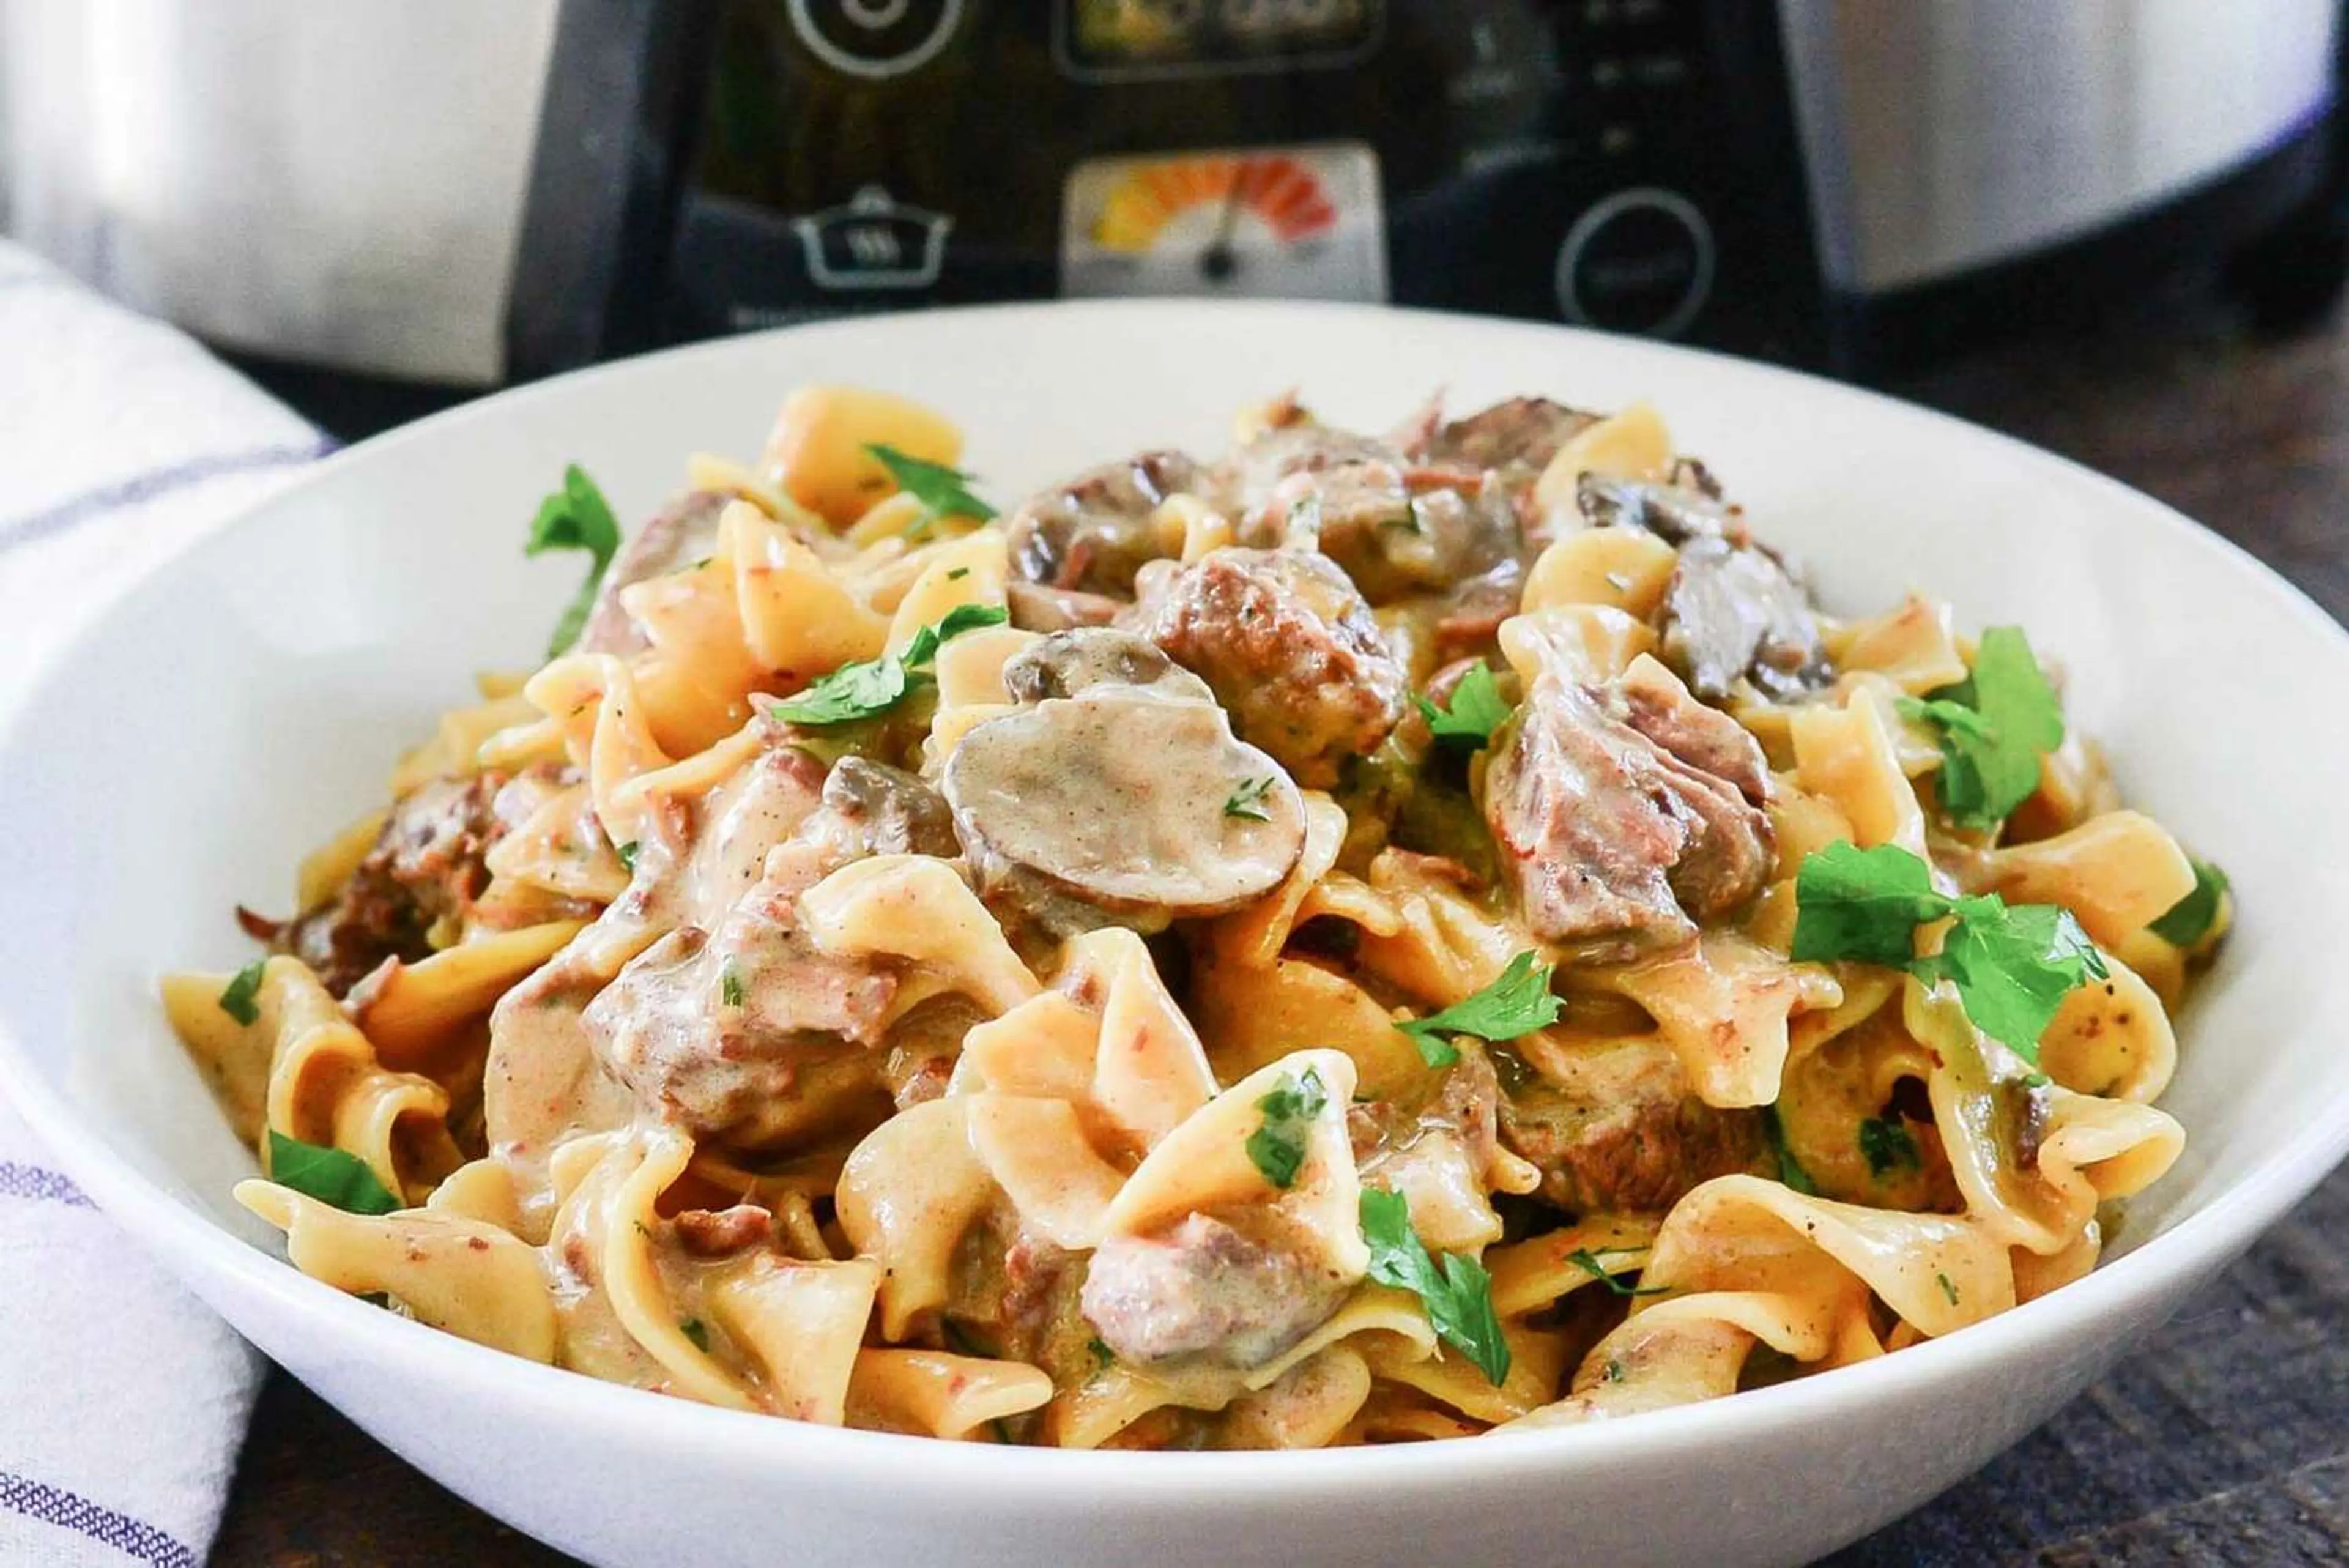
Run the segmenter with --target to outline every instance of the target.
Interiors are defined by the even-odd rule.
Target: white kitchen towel
[[[155,1270],[64,1175],[12,1110],[0,1102],[0,1564],[197,1564],[206,1558],[259,1379],[255,1354],[212,1313]],[[0,241],[0,711],[60,638],[189,538],[230,518],[320,456],[330,443],[181,333],[110,306],[28,253]]]

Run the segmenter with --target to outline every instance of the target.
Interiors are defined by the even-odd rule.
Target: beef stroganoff
[[[1963,1328],[2087,1272],[2123,1199],[2164,1174],[2183,1137],[2155,1102],[2176,1057],[2169,1015],[2231,919],[2225,877],[2121,800],[2094,744],[2064,723],[2058,680],[2019,628],[1960,636],[1950,608],[1920,596],[1862,620],[1835,620],[1648,407],[1601,416],[1528,397],[1449,420],[1433,405],[1382,438],[1327,428],[1291,398],[1244,410],[1222,458],[1154,450],[1091,469],[999,514],[940,414],[882,393],[822,387],[793,393],[757,464],[694,458],[686,493],[629,536],[576,467],[539,512],[528,548],[585,553],[590,576],[534,675],[493,680],[397,767],[388,802],[302,862],[292,919],[238,913],[269,954],[236,973],[167,976],[165,1008],[270,1177],[236,1189],[311,1275],[510,1354],[710,1404],[860,1428],[1064,1448],[1280,1448],[1503,1433],[1625,1416],[1844,1366]]]

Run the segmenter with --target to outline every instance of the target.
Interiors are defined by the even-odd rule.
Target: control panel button
[[[789,14],[794,30],[807,47],[827,65],[844,73],[868,78],[883,78],[913,70],[935,57],[952,36],[964,11],[964,0],[789,0]]]
[[[1704,304],[1713,280],[1716,254],[1713,232],[1701,213],[1683,196],[1658,188],[1638,188],[1611,194],[1584,212],[1569,229],[1560,247],[1556,268],[1556,286],[1561,310],[1568,320],[1610,330],[1671,337],[1687,327]]]

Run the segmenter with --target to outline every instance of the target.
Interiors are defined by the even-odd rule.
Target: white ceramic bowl
[[[1923,1501],[2042,1420],[2310,1189],[2349,1145],[2349,968],[2339,949],[2349,922],[2349,733],[2334,705],[2349,683],[2349,637],[2251,558],[2147,499],[2070,464],[1937,415],[1785,372],[1685,351],[1540,327],[1332,306],[1150,303],[905,315],[742,338],[610,367],[493,399],[359,447],[166,566],[47,662],[0,737],[0,808],[10,863],[0,890],[0,1071],[61,1162],[125,1228],[262,1348],[430,1476],[523,1530],[597,1563],[1785,1563],[1828,1550]],[[1148,443],[1218,450],[1236,405],[1292,384],[1332,421],[1381,429],[1441,384],[1462,409],[1517,391],[1604,407],[1651,397],[1773,539],[1805,555],[1831,606],[1881,607],[1915,584],[1953,599],[1966,623],[2018,621],[2070,668],[2073,717],[2106,742],[2130,794],[2232,873],[2243,913],[2227,954],[2184,1020],[2183,1067],[2167,1100],[2191,1140],[2178,1168],[2135,1206],[2115,1256],[2088,1280],[1982,1325],[1868,1365],[1696,1407],[1522,1438],[1316,1453],[1174,1455],[1034,1451],[845,1432],[708,1408],[509,1359],[378,1311],[295,1273],[226,1194],[252,1168],[162,1022],[153,987],[161,968],[243,961],[229,906],[283,907],[294,857],[379,792],[386,766],[481,669],[529,664],[577,569],[521,556],[526,522],[567,459],[584,462],[628,516],[643,516],[677,482],[690,450],[753,454],[783,391],[809,380],[862,381],[923,397],[964,423],[986,493],[1000,497]]]

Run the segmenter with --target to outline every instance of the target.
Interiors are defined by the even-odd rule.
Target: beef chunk
[[[1540,471],[1568,441],[1598,421],[1599,416],[1564,406],[1545,398],[1513,398],[1438,428],[1417,455],[1426,462],[1484,470],[1515,467]]]
[[[1506,565],[1516,566],[1523,545],[1511,495],[1477,469],[1414,463],[1392,448],[1365,438],[1309,426],[1270,431],[1244,448],[1228,472],[1237,491],[1244,543],[1318,550],[1336,562],[1371,601],[1382,604],[1415,593],[1445,587]]]
[[[1132,597],[1135,573],[1143,564],[1164,555],[1153,514],[1170,494],[1199,489],[1204,472],[1194,460],[1178,452],[1156,451],[1089,470],[1063,484],[1032,496],[1018,509],[1006,528],[1015,573],[1031,583],[1122,599]]]
[[[1294,1344],[1334,1312],[1355,1282],[1276,1235],[1258,1241],[1216,1217],[1193,1213],[1160,1237],[1112,1239],[1093,1253],[1081,1297],[1082,1313],[1119,1358],[1142,1364],[1196,1354],[1240,1368],[1260,1366]]]
[[[1408,679],[1359,593],[1334,565],[1310,553],[1231,548],[1212,552],[1170,581],[1143,629],[1174,659],[1203,678],[1232,716],[1239,734],[1279,760],[1303,784],[1333,783],[1344,760],[1374,750],[1403,713]]]
[[[1621,957],[1692,940],[1697,920],[1724,913],[1758,891],[1772,864],[1771,836],[1767,817],[1736,785],[1676,754],[1630,722],[1632,705],[1620,691],[1588,688],[1552,670],[1537,678],[1517,719],[1503,732],[1486,772],[1485,812],[1533,931],[1548,941],[1594,945],[1597,955]],[[1758,754],[1739,763],[1740,776],[1760,774]]]
[[[1760,1112],[1709,1107],[1688,1092],[1678,1063],[1667,1048],[1650,1042],[1637,1041],[1581,1050],[1567,1049],[1545,1054],[1546,1075],[1520,1066],[1509,1074],[1498,1112],[1501,1142],[1542,1171],[1541,1196],[1574,1213],[1661,1213],[1704,1179],[1758,1168],[1764,1147]]]
[[[487,888],[486,853],[505,833],[521,825],[564,780],[560,769],[543,765],[517,775],[497,772],[429,781],[396,802],[372,850],[331,900],[302,915],[283,932],[282,946],[313,968],[331,992],[340,997],[388,958],[419,962],[434,950],[428,936],[437,923],[459,920]]]
[[[690,925],[667,934],[628,963],[586,1008],[581,1018],[599,1060],[644,1105],[696,1137],[746,1149],[771,1147],[814,1125],[833,1124],[844,1105],[878,1115],[889,1107],[876,1080],[877,1052],[897,983],[894,976],[867,961],[832,958],[818,951],[796,925],[794,901],[763,884],[743,898],[711,934]]]

